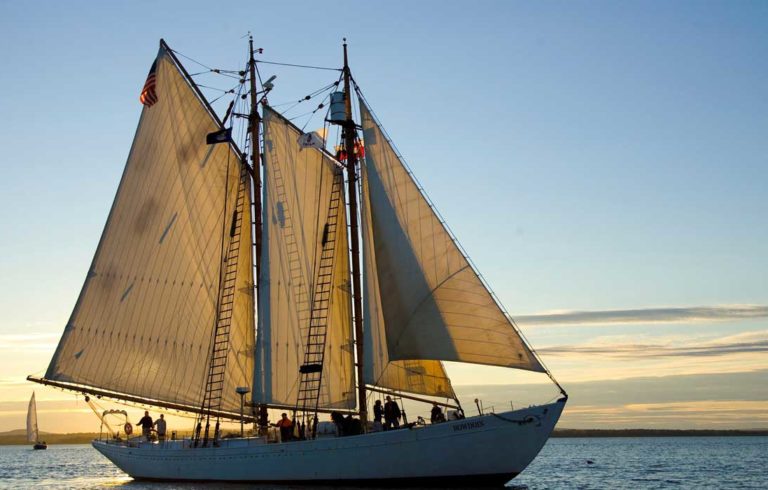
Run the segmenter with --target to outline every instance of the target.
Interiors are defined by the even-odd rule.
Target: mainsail
[[[259,282],[259,321],[254,378],[253,402],[279,406],[294,406],[297,402],[301,367],[306,347],[313,295],[318,275],[318,265],[334,182],[339,176],[335,162],[319,149],[301,144],[299,140],[303,133],[269,107],[264,107],[264,195],[262,267]],[[336,233],[335,254],[322,380],[318,408],[355,408],[353,344],[349,279],[349,262],[346,217],[342,192]]]
[[[35,393],[33,393],[28,406],[28,410],[26,424],[27,441],[33,443],[39,441],[39,436],[38,427],[36,406]]]
[[[223,129],[167,46],[162,42],[156,61],[156,103],[144,108],[120,185],[82,291],[45,376],[46,380],[98,389],[142,400],[199,410],[205,387],[215,322],[223,251],[227,250],[243,162],[231,143],[206,145],[206,134]],[[234,387],[249,385],[253,370],[254,316],[251,247],[250,206],[245,206],[240,241],[239,263],[221,411],[239,413],[240,401]],[[249,178],[244,189],[250,193]]]
[[[386,374],[385,361],[432,360],[455,361],[509,367],[540,372],[545,370],[478,276],[424,196],[362,100],[360,106],[365,148],[363,179],[364,227],[363,236],[367,243],[364,261],[368,267],[365,296],[368,312],[365,323],[367,382],[374,382]],[[431,372],[444,375],[435,366]]]

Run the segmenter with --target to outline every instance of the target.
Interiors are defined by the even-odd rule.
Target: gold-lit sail
[[[80,296],[45,376],[46,380],[93,388],[141,399],[199,409],[203,397],[215,323],[222,251],[228,249],[229,230],[241,175],[241,159],[231,144],[206,145],[206,134],[222,129],[164,43],[156,60],[156,103],[144,108],[115,200]],[[253,370],[254,316],[250,225],[243,225],[227,365],[221,410],[239,413],[239,400],[234,387],[249,384]],[[244,208],[243,223],[251,224],[250,205]]]
[[[338,172],[335,162],[318,148],[302,146],[298,141],[302,133],[288,121],[268,107],[264,108],[264,196],[262,269],[259,284],[260,291],[259,322],[253,396],[254,402],[282,406],[296,406],[299,387],[299,369],[303,362],[310,319],[312,296],[316,280],[324,226],[328,219],[332,187]],[[349,281],[350,277],[346,219],[342,192],[335,244],[335,257],[322,379],[318,407],[322,409],[348,409],[355,407],[353,343]]]

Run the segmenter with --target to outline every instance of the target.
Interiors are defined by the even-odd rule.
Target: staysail
[[[138,399],[199,410],[204,391],[214,329],[223,250],[227,250],[243,162],[230,143],[206,145],[206,134],[223,129],[167,46],[162,42],[153,70],[155,78],[151,103],[145,104],[120,185],[82,291],[45,376],[47,380],[104,390]],[[249,385],[253,370],[254,318],[250,225],[241,229],[241,245],[227,366],[221,410],[238,414],[241,402],[234,387]],[[250,206],[244,208],[243,223],[251,223]]]
[[[370,193],[367,188],[366,168],[362,166],[362,200],[361,211],[364,274],[363,289],[364,304],[363,308],[364,338],[364,380],[368,384],[399,391],[450,398],[456,398],[451,384],[441,362],[437,360],[416,360],[396,361],[389,359],[378,277],[373,246],[373,229],[371,225],[371,207],[367,197]]]
[[[39,436],[38,427],[36,406],[35,393],[33,392],[32,396],[29,403],[26,423],[27,441],[34,443],[39,441]]]
[[[264,107],[264,150],[263,247],[259,285],[260,305],[253,396],[254,403],[282,406],[294,406],[297,401],[300,377],[299,372],[306,346],[314,286],[318,275],[318,265],[334,182],[339,173],[334,161],[317,148],[299,141],[303,133],[269,107]],[[353,344],[349,279],[350,275],[347,235],[344,231],[336,234],[335,255],[322,380],[318,407],[336,409],[355,408]],[[345,231],[347,227],[342,193],[336,229]]]
[[[367,242],[365,258],[369,276],[375,274],[375,279],[366,280],[365,298],[371,312],[366,317],[366,334],[370,347],[365,349],[368,383],[385,374],[383,361],[432,360],[455,361],[508,367],[540,372],[545,370],[486,288],[424,196],[362,100],[360,106],[365,147],[363,179],[363,203],[368,215],[364,223],[363,237]]]

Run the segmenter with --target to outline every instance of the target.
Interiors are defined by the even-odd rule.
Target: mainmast
[[[255,219],[256,275],[255,285],[258,283],[261,267],[262,235],[262,216],[260,160],[259,131],[261,120],[258,110],[255,61],[254,52],[253,39],[250,35],[249,40],[250,56],[249,65],[251,104],[251,108],[249,116],[249,129],[251,137],[251,159],[253,171],[254,186],[253,197]],[[256,301],[258,305],[258,285]]]
[[[346,37],[343,44],[344,54],[344,65],[343,69],[346,117],[343,127],[343,138],[347,160],[346,167],[348,174],[349,216],[352,269],[352,286],[354,317],[354,324],[357,361],[358,402],[360,409],[360,417],[363,428],[367,426],[366,388],[363,376],[363,330],[360,259],[357,200],[357,180],[356,167],[358,159],[355,149],[356,127],[352,114],[350,72],[348,64]]]

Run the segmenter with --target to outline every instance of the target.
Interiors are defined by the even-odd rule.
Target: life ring
[[[133,428],[132,430],[132,425],[128,422],[126,422],[123,427],[126,435],[129,436],[132,434]]]

